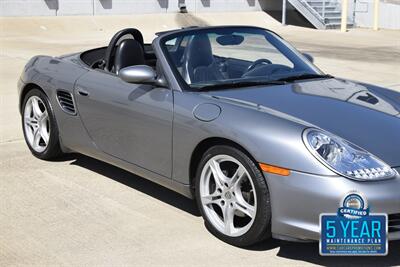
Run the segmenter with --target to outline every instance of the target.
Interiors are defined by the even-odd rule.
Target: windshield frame
[[[251,26],[235,26],[222,26],[200,27],[192,27],[168,32],[158,37],[158,41],[159,47],[165,58],[172,72],[182,91],[202,92],[198,90],[199,86],[192,86],[185,81],[172,59],[167,47],[166,43],[171,40],[181,37],[205,33],[209,34],[212,33],[217,33],[221,31],[229,29],[244,33],[247,32],[251,33],[251,31],[261,31],[272,36],[282,43],[283,46],[294,56],[303,63],[307,65],[317,74],[323,75],[326,73],[323,72],[316,66],[311,62],[299,51],[289,43],[283,39],[280,35],[270,30],[261,27]]]

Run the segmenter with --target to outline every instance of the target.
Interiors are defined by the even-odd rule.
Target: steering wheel
[[[266,59],[259,59],[255,61],[247,68],[246,73],[252,70],[257,66],[261,64],[272,64],[272,62],[270,60]]]
[[[111,71],[114,61],[113,63],[112,57],[114,56],[116,48],[118,48],[116,46],[121,38],[126,35],[129,34],[137,41],[141,44],[144,49],[144,41],[143,36],[140,31],[134,28],[128,28],[120,31],[115,34],[111,40],[107,48],[105,56],[102,63],[101,64],[105,71]]]
[[[104,64],[104,59],[100,59],[96,61],[91,64],[90,67],[92,69],[101,68],[101,65]]]
[[[285,65],[279,64],[270,64],[266,65],[264,64],[259,67],[246,72],[241,76],[244,77],[261,77],[259,76],[268,77],[269,79],[273,78],[273,76],[281,74],[288,73],[293,71],[293,69]]]

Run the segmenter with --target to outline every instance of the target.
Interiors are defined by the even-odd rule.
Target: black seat
[[[144,65],[145,63],[144,51],[142,45],[137,41],[133,39],[126,39],[121,42],[118,46],[115,53],[114,62],[114,67],[113,71],[118,75],[119,70],[126,67],[131,66],[140,65]]]
[[[224,79],[224,78],[217,65],[213,57],[211,44],[207,35],[203,34],[194,37],[190,40],[185,51],[183,59],[183,66],[182,75],[186,82],[191,83],[195,83],[207,81],[211,81]]]

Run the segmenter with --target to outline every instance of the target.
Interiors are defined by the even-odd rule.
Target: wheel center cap
[[[226,192],[225,195],[226,200],[227,199],[231,199],[231,193],[230,192]]]

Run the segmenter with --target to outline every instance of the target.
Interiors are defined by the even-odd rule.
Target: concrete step
[[[327,29],[329,25],[331,27],[337,25],[340,27],[342,20],[340,19],[330,20],[332,19],[325,18],[325,26]],[[353,22],[352,22],[348,20],[347,22],[347,26],[349,27],[353,27]]]
[[[316,1],[312,2],[307,2],[310,6],[315,7],[322,7],[324,5],[323,2],[324,1]],[[338,3],[332,2],[325,2],[325,6],[339,6]]]
[[[337,29],[341,27],[341,23],[328,23],[330,24],[326,24],[326,29]],[[354,26],[353,23],[347,23],[347,28],[352,28]]]
[[[325,14],[341,14],[341,10],[325,10]],[[322,13],[323,10],[319,11],[318,12],[318,13]]]
[[[325,10],[334,10],[340,7],[333,5],[329,5],[331,6],[325,6]],[[314,9],[318,10],[322,10],[323,8],[323,6],[312,6]]]
[[[309,0],[305,2],[310,3],[319,3],[323,4],[321,3],[325,2],[325,5],[332,4],[338,4],[341,2],[339,1],[331,1],[315,0]]]
[[[339,16],[337,17],[326,17],[325,20],[331,22],[335,22],[339,21],[340,22],[341,21],[341,17]]]
[[[325,11],[325,18],[330,18],[335,19],[339,17],[340,19],[341,17],[341,11],[329,12]],[[322,11],[321,11],[318,12],[322,17],[323,13]]]

